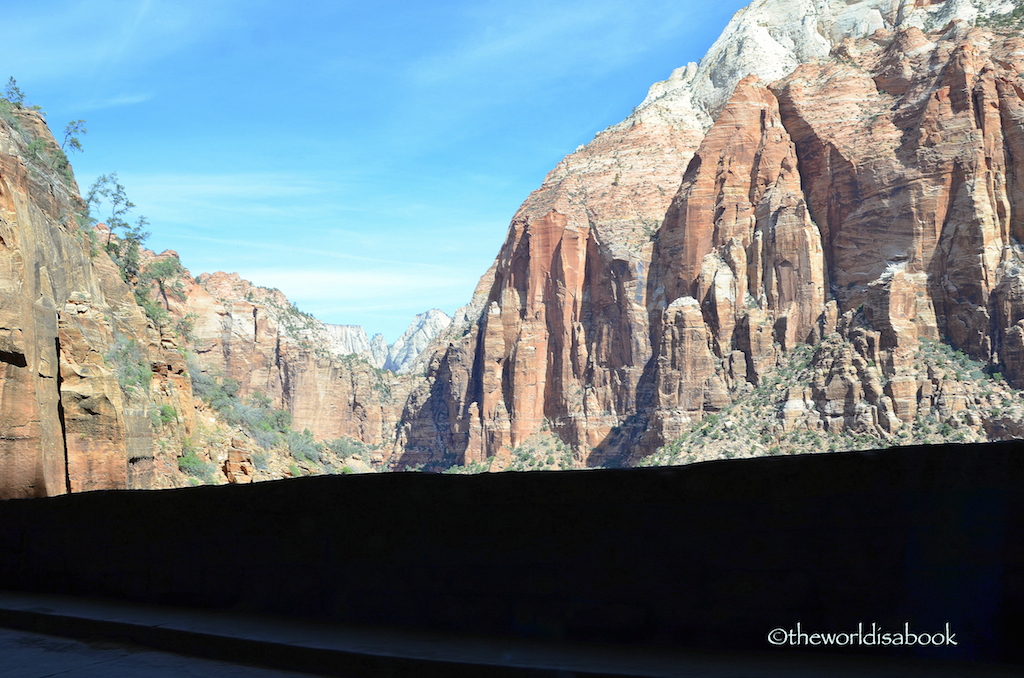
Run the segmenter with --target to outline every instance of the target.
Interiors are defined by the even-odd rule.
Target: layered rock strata
[[[760,383],[796,345],[818,342],[837,331],[861,361],[870,353],[885,369],[861,392],[838,388],[843,378],[821,365],[826,383],[805,398],[824,430],[870,426],[880,435],[910,421],[929,380],[907,366],[919,339],[947,341],[1019,383],[1024,327],[1018,307],[1015,155],[1021,91],[1019,38],[994,35],[968,24],[1015,8],[952,0],[946,2],[761,0],[738,12],[700,65],[691,64],[655,86],[635,113],[562,161],[518,211],[498,258],[478,288],[478,312],[439,341],[427,370],[428,382],[411,394],[398,440],[408,463],[468,464],[489,460],[499,469],[515,449],[539,434],[556,436],[576,449],[576,464],[623,463],[669,442],[708,413],[724,409]],[[856,371],[852,354],[835,369]]]
[[[950,392],[920,363],[919,340],[942,340],[1008,377],[1012,386],[1024,385],[1015,357],[1020,314],[1014,310],[1021,268],[1020,195],[1013,178],[1024,156],[1015,143],[1021,118],[1021,37],[997,35],[954,22],[944,30],[928,35],[916,28],[874,32],[870,39],[844,41],[831,61],[802,65],[752,102],[751,81],[742,81],[697,154],[659,234],[651,277],[653,337],[661,355],[671,351],[678,314],[669,312],[681,297],[700,304],[708,334],[706,358],[747,363],[747,381],[757,384],[759,352],[735,327],[752,328],[768,320],[777,350],[788,351],[797,342],[816,343],[836,329],[836,314],[846,314],[838,329],[851,348],[835,362],[824,350],[818,357],[816,383],[803,398],[807,414],[800,425],[821,430],[893,431],[937,406],[944,422],[963,409],[936,400],[937,391]],[[649,449],[674,439],[689,420],[733,402],[705,388],[704,402],[671,397],[681,383],[700,391],[700,372],[658,358],[650,414],[652,429],[643,446]],[[774,123],[789,151],[773,178],[748,161],[771,166],[773,154],[764,134]],[[787,167],[796,181],[784,188]],[[783,418],[801,407],[787,405]]]
[[[193,426],[190,382],[173,337],[162,335],[147,319],[114,265],[75,220],[85,209],[69,167],[60,165],[59,149],[39,112],[13,108],[0,120],[0,498],[40,496],[95,489],[142,488],[172,485],[175,480],[158,474],[175,456],[156,445],[157,438],[180,443]],[[157,430],[152,416],[156,410],[176,414]]]
[[[269,396],[274,407],[290,412],[294,430],[308,429],[323,441],[347,436],[370,445],[391,444],[395,437],[394,429],[406,384],[391,373],[377,369],[361,356],[334,353],[332,341],[339,333],[310,316],[297,310],[279,290],[258,287],[236,275],[218,272],[193,278],[183,274],[184,301],[170,306],[177,317],[194,316],[194,354],[201,370],[217,378],[235,380],[240,385],[239,396],[244,399],[257,392]]]

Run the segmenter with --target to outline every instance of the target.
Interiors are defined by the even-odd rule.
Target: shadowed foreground
[[[156,491],[98,492],[0,503],[0,580],[8,590],[90,596],[252,615],[282,615],[301,620],[563,642],[608,643],[623,646],[792,655],[793,651],[1020,664],[1024,611],[1024,455],[1018,442],[714,462],[690,467],[469,476],[406,474],[306,478],[253,485]],[[889,631],[941,632],[949,624],[958,644],[939,647],[774,647],[766,640],[769,631],[796,627],[812,632],[848,632],[873,622]]]

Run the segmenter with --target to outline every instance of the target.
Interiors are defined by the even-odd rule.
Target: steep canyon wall
[[[451,320],[437,310],[420,315],[394,346],[353,327],[327,325],[297,310],[282,294],[225,273],[177,276],[175,292],[158,298],[173,319],[193,325],[191,340],[147,318],[115,264],[80,224],[85,208],[70,170],[39,113],[15,108],[0,127],[0,496],[34,496],[100,488],[161,487],[184,483],[176,459],[217,420],[194,396],[189,372],[236,382],[241,399],[260,394],[323,442],[344,437],[372,447],[375,469],[500,469],[630,465],[945,440],[987,440],[1024,435],[1024,216],[1024,76],[1024,52],[1015,3],[804,0],[758,0],[737,14],[701,62],[676,69],[630,115],[563,159],[513,217],[505,243],[468,304]],[[206,453],[212,462],[259,451],[242,430]],[[177,255],[145,253],[148,262]]]
[[[39,496],[94,489],[165,486],[175,463],[160,452],[159,440],[182,440],[193,424],[190,382],[173,338],[162,336],[146,318],[115,266],[75,219],[85,208],[68,166],[39,112],[14,108],[0,119],[0,494],[1,498]],[[163,406],[174,409],[175,417],[158,428],[150,414]]]
[[[693,63],[655,86],[634,114],[563,160],[517,212],[496,263],[480,283],[472,316],[448,334],[428,365],[427,380],[407,403],[399,442],[407,463],[478,464],[505,469],[517,451],[550,437],[573,448],[575,465],[632,464],[693,429],[707,414],[729,411],[789,364],[795,347],[815,347],[808,364],[752,415],[771,419],[759,434],[777,440],[795,427],[821,433],[868,432],[878,444],[899,440],[922,415],[950,426],[965,426],[981,440],[1019,430],[1015,387],[1023,386],[1019,184],[1022,41],[1013,31],[982,29],[994,7],[956,0],[928,3],[763,0],[739,12],[699,66]],[[970,357],[972,380],[921,358],[921,341],[945,343]],[[771,446],[766,437],[744,454],[763,454]]]

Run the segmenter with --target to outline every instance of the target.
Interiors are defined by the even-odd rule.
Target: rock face
[[[252,460],[252,455],[244,449],[245,442],[238,439],[232,439],[228,453],[228,457],[224,464],[224,472],[230,484],[248,484],[252,482],[255,470]]]
[[[416,315],[407,329],[389,350],[382,368],[402,374],[409,372],[417,358],[437,335],[452,323],[452,318],[440,310],[432,309],[424,313]]]
[[[387,359],[389,348],[383,335],[377,332],[370,340],[368,360],[373,366],[382,368]]]
[[[355,325],[336,325],[324,323],[324,327],[328,334],[329,339],[328,344],[332,352],[340,355],[359,354],[367,354],[370,350],[370,343],[363,327]]]
[[[752,76],[740,81],[734,94],[694,156],[677,195],[658,234],[648,286],[653,345],[659,348],[653,403],[654,416],[669,439],[680,425],[730,404],[724,381],[715,368],[717,360],[742,353],[743,377],[755,384],[762,374],[757,365],[771,364],[776,346],[783,351],[820,336],[818,321],[825,303],[825,282],[821,235],[803,199],[795,145],[790,140],[773,94]],[[774,342],[757,340],[770,335]],[[683,360],[676,356],[682,346]]]
[[[393,347],[355,327],[326,325],[297,310],[279,291],[255,286],[234,274],[180,275],[181,289],[158,300],[180,326],[194,325],[195,370],[238,382],[242,398],[261,393],[322,440],[350,438],[378,449],[336,445],[355,469],[366,451],[374,467],[509,469],[657,463],[945,440],[985,440],[1021,436],[1024,427],[1024,39],[1015,32],[1024,3],[971,0],[759,0],[737,13],[702,62],[674,70],[629,116],[562,160],[515,214],[504,245],[467,305],[450,318],[437,310],[421,314]],[[86,208],[55,142],[37,112],[0,109],[0,499],[107,488],[164,487],[182,483],[175,459],[199,439],[232,484],[270,477],[263,454],[228,430],[210,430],[211,411],[195,401],[178,333],[148,319],[114,263],[75,219]],[[277,459],[276,477],[296,471]]]
[[[372,338],[368,339],[364,328],[356,325],[335,325],[324,323],[323,327],[327,330],[328,339],[327,346],[331,353],[338,356],[357,355],[364,358],[374,367],[395,370],[387,366],[389,348],[383,335],[375,334]],[[419,349],[421,352],[427,342],[423,342]]]
[[[184,275],[185,301],[171,311],[180,317],[194,313],[194,351],[201,370],[219,378],[233,379],[240,384],[239,395],[244,398],[258,392],[270,397],[274,407],[290,412],[294,430],[310,429],[321,440],[349,437],[374,446],[394,441],[394,426],[401,403],[404,382],[378,369],[350,349],[360,349],[367,355],[371,347],[363,330],[325,324],[297,310],[279,290],[258,287],[234,274],[218,273],[200,275],[196,280]]]
[[[172,337],[161,335],[144,315],[108,255],[98,251],[89,231],[80,228],[75,217],[86,209],[72,176],[40,114],[12,107],[0,119],[0,498],[42,496],[74,491],[165,486],[173,481],[158,476],[157,470],[173,462],[174,452],[164,452],[156,444],[158,437],[173,448],[189,433],[192,425],[190,381]],[[157,429],[152,420],[153,411],[175,411],[175,417]]]
[[[1024,311],[1020,291],[1019,174],[1024,55],[1020,38],[971,27],[971,23],[997,24],[1015,3],[804,0],[759,0],[737,13],[700,65],[690,64],[654,86],[633,115],[565,158],[519,209],[493,268],[481,280],[473,313],[441,335],[427,369],[428,383],[413,391],[404,411],[399,440],[405,463],[467,464],[491,460],[498,465],[536,435],[555,436],[575,449],[577,464],[632,463],[676,438],[708,414],[732,407],[779,370],[794,349],[836,335],[846,350],[823,350],[813,359],[814,381],[780,405],[780,432],[799,426],[834,433],[857,430],[884,437],[936,405],[936,382],[914,358],[919,341],[941,340],[1024,386]]]

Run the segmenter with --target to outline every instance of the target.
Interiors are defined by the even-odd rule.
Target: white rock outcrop
[[[368,339],[365,329],[357,325],[339,325],[322,323],[323,332],[316,332],[316,328],[309,330],[307,339],[314,341],[320,340],[335,356],[359,355],[375,367],[402,373],[408,372],[413,362],[436,335],[451,325],[453,319],[441,311],[434,309],[416,316],[401,337],[392,345],[388,345],[383,335],[379,333]]]
[[[669,123],[705,130],[709,128],[741,79],[752,73],[768,83],[790,74],[799,64],[825,57],[846,37],[865,37],[880,29],[915,26],[927,31],[939,28],[954,20],[972,23],[980,16],[1007,14],[1020,4],[1009,0],[993,2],[986,0],[757,0],[737,12],[701,61],[675,69],[667,80],[652,84],[647,96],[628,118],[608,130],[649,122]]]
[[[429,344],[433,338],[451,325],[453,319],[440,310],[432,309],[424,313],[416,315],[413,321],[404,333],[390,348],[384,368],[401,374],[408,372],[415,360]]]
[[[370,341],[369,352],[367,358],[374,367],[382,368],[387,360],[389,348],[383,335],[379,333],[373,335]]]
[[[363,354],[370,351],[370,344],[363,326],[351,325],[339,325],[324,323],[328,338],[328,346],[332,353],[338,355]]]

